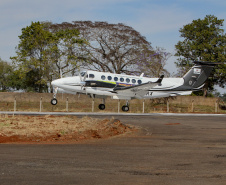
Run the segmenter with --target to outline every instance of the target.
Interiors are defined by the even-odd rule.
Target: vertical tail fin
[[[183,76],[184,82],[184,84],[182,85],[192,88],[201,88],[202,86],[210,75],[214,67],[217,63],[205,62],[201,62],[201,61],[199,62],[193,62],[196,64]]]

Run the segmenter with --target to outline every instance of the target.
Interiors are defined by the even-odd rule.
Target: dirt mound
[[[0,143],[71,143],[80,142],[86,140],[108,138],[110,137],[132,132],[138,130],[135,127],[123,124],[120,120],[112,119],[111,120],[107,119],[101,120],[88,117],[78,118],[74,116],[68,116],[64,117],[54,116],[16,116],[14,117],[6,115],[1,115],[0,120]]]

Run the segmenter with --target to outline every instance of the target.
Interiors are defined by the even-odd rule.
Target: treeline
[[[65,22],[60,24],[54,24],[50,22],[32,22],[30,26],[24,27],[19,37],[20,41],[16,49],[16,56],[11,57],[12,63],[8,63],[4,61],[0,60],[0,91],[18,90],[38,92],[51,92],[50,82],[57,78],[74,75],[81,70],[89,69],[107,72],[131,74],[138,75],[142,73],[149,77],[157,77],[163,74],[167,77],[169,73],[165,68],[166,61],[172,55],[160,47],[153,48],[146,38],[131,27],[121,23],[115,24],[110,24],[106,22],[76,21],[70,23]],[[179,30],[185,41],[179,41],[176,45],[176,56],[180,57],[176,63],[180,76],[182,76],[192,64],[194,60],[213,62],[225,62],[225,53],[226,36],[222,28],[224,19],[218,19],[214,16],[209,15],[202,19],[195,20],[190,24],[186,25]],[[206,86],[206,90],[213,88],[213,84],[218,84],[223,88],[225,84],[226,74],[226,65],[222,64],[215,70],[214,75]]]
[[[165,63],[170,54],[159,48],[152,48],[151,44],[138,32],[131,27],[121,24],[110,24],[106,22],[76,21],[72,23],[55,24],[48,22],[32,22],[30,26],[22,29],[22,33],[19,37],[20,41],[16,49],[16,56],[11,57],[12,63],[12,67],[10,71],[13,72],[14,81],[1,85],[1,90],[20,89],[25,91],[46,92],[50,92],[50,82],[54,79],[64,76],[68,76],[75,75],[79,70],[90,69],[101,71],[107,71],[116,73],[137,74],[144,72],[149,76],[160,76],[160,74],[170,75],[164,68]],[[12,80],[9,74],[4,74],[5,77],[8,76],[9,80]],[[2,62],[7,67],[6,63]]]

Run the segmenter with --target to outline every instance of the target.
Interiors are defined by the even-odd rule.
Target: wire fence
[[[4,92],[0,94],[0,111],[15,111],[46,112],[122,112],[121,107],[126,104],[126,100],[114,100],[110,98],[106,99],[106,110],[99,110],[98,106],[102,103],[102,99],[93,99],[85,95],[57,94],[58,104],[56,105],[51,105],[50,101],[52,98],[52,94],[46,93],[18,93]],[[209,98],[193,96],[179,96],[181,97],[167,98],[138,100],[138,99],[131,100],[129,103],[129,113],[160,113],[164,112],[179,113],[221,113],[226,114],[226,110],[222,108],[224,106],[221,101],[217,98]]]

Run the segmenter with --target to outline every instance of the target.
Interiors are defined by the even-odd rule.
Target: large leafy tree
[[[87,53],[81,50],[82,46],[87,43],[84,39],[80,37],[80,32],[76,29],[52,29],[51,27],[52,23],[48,24],[49,23],[44,23],[48,25],[48,29],[54,36],[55,40],[51,47],[50,48],[50,58],[48,58],[52,61],[53,67],[57,70],[52,70],[56,77],[60,75],[64,75],[70,73],[73,75],[78,68],[79,68],[80,62],[84,61],[87,55]]]
[[[8,64],[8,63],[4,61],[0,58],[0,91],[4,91],[9,90],[10,86],[9,88],[9,80],[11,75],[13,71],[13,70],[12,66]]]
[[[193,65],[193,61],[198,61],[217,62],[224,63],[226,58],[226,35],[222,27],[223,25],[224,19],[219,19],[212,15],[208,15],[203,19],[193,20],[192,23],[188,24],[184,26],[179,30],[181,35],[184,39],[183,41],[179,41],[176,45],[176,56],[179,56],[178,60],[176,64],[179,69],[180,74],[182,75]],[[213,87],[213,84],[218,84],[222,87],[226,86],[225,85],[226,79],[226,65],[224,64],[218,66],[218,67],[214,72],[214,78],[212,78],[212,82],[209,80],[209,88]],[[206,94],[206,89],[204,95]]]
[[[17,56],[11,58],[16,66],[20,77],[26,85],[27,89],[30,90],[40,92],[48,91],[48,85],[52,80],[54,78],[59,78],[60,74],[64,74],[72,71],[77,65],[77,59],[76,50],[77,46],[85,42],[79,38],[79,32],[76,30],[59,30],[54,32],[48,28],[52,24],[48,22],[41,23],[39,22],[32,22],[30,26],[22,29],[22,33],[19,37],[20,41],[16,50]]]
[[[36,74],[34,79],[29,79],[32,80],[36,87],[38,92],[48,91],[47,90],[47,86],[48,76],[44,75],[50,73],[51,66],[49,61],[48,59],[49,47],[50,45],[54,40],[53,36],[48,30],[44,29],[44,25],[42,23],[38,22],[32,22],[30,26],[26,26],[28,27],[22,29],[22,34],[19,36],[20,40],[20,44],[19,42],[17,49],[16,47],[16,52],[17,56],[11,58],[18,68],[18,71],[20,71],[20,77],[25,79],[27,75],[35,71]]]
[[[138,61],[137,62],[137,70],[145,74],[146,76],[151,77],[160,77],[158,76],[163,75],[166,77],[170,75],[170,73],[164,68],[166,64],[166,62],[171,55],[171,54],[167,52],[162,48],[156,48],[155,52],[148,50],[143,50],[141,55],[140,56]]]
[[[89,55],[84,58],[86,60],[85,64],[87,69],[94,69],[99,71],[131,74],[132,73],[141,72],[142,66],[144,69],[146,65],[143,61],[149,61],[155,58],[140,58],[144,55],[154,54],[157,52],[151,47],[151,43],[146,40],[142,35],[131,27],[120,23],[118,24],[110,24],[106,22],[77,21],[75,21],[72,23],[52,24],[51,28],[53,30],[78,29],[82,37],[88,41],[86,45],[83,45],[80,49],[81,52],[87,52]],[[162,65],[161,64],[161,60],[157,61]],[[162,52],[158,54],[161,56]],[[146,71],[150,73],[152,71]],[[158,69],[162,69],[161,67]]]

